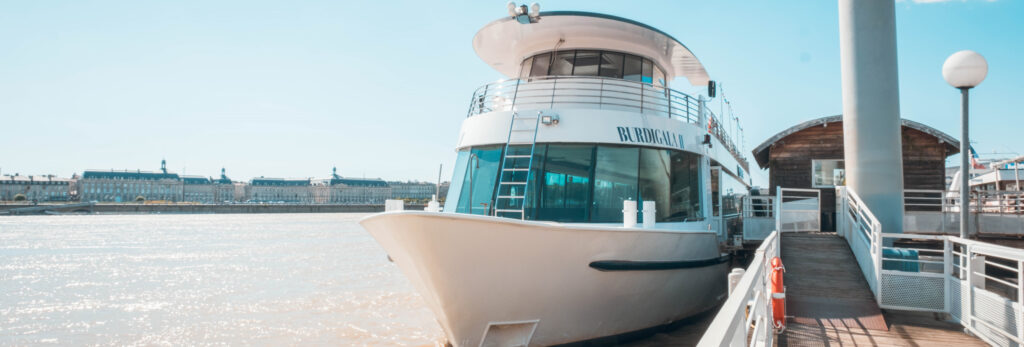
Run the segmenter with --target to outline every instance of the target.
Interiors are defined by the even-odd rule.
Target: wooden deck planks
[[[880,310],[846,241],[832,233],[786,233],[781,240],[782,259],[786,267],[785,282],[787,290],[787,330],[776,338],[777,346],[987,346],[976,338],[963,333],[960,324],[947,322],[931,313]]]
[[[931,313],[879,310],[852,253],[844,240],[831,233],[792,233],[783,235],[781,247],[783,263],[786,267],[785,282],[787,289],[788,318],[786,331],[776,337],[776,346],[986,346],[983,341],[962,332],[960,324],[943,321],[941,316]],[[707,313],[669,330],[623,345],[633,347],[662,346],[695,346],[714,317],[714,313]]]

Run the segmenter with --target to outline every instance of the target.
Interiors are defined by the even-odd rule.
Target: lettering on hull
[[[684,149],[684,140],[683,135],[673,132],[658,129],[638,127],[616,127],[620,141],[625,143],[648,144],[653,144],[681,149]]]

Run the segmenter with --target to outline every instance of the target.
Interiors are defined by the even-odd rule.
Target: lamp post
[[[960,238],[967,238],[967,220],[969,215],[970,199],[969,181],[970,177],[970,151],[968,125],[968,110],[969,90],[982,82],[987,75],[988,67],[986,60],[978,53],[968,50],[964,50],[955,53],[948,57],[943,65],[942,72],[944,79],[952,86],[961,90],[962,98],[962,132],[960,148],[961,159],[960,212]]]

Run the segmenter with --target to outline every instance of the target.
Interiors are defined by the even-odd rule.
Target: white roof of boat
[[[606,14],[572,11],[549,11],[541,13],[537,23],[521,24],[510,16],[489,23],[478,32],[473,40],[473,46],[479,57],[498,71],[511,78],[516,78],[522,61],[533,55],[557,49],[602,49],[636,54],[652,59],[671,77],[686,77],[693,86],[707,85],[709,78],[705,68],[690,50],[678,40],[660,30],[639,22]],[[565,39],[564,43],[558,45],[559,39]]]

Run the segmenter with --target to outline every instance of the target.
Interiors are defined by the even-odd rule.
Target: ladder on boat
[[[534,116],[525,116],[515,112],[512,116],[500,172],[497,193],[495,197],[493,215],[497,217],[503,217],[525,219],[525,209],[528,183],[530,179],[538,129],[540,124],[541,113],[539,112]]]

